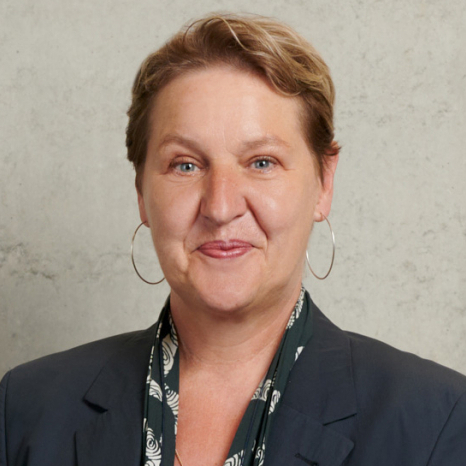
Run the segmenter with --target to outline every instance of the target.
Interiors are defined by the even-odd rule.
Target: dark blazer
[[[268,443],[265,466],[462,466],[466,466],[466,377],[436,364],[394,349],[380,342],[358,335],[340,331],[313,304],[314,337],[302,353],[291,373]],[[144,391],[150,350],[156,330],[152,327],[147,330],[121,335],[92,343],[22,365],[6,374],[0,386],[0,466],[107,466],[140,466],[142,446],[142,424]]]

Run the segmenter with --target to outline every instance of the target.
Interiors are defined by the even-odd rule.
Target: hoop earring
[[[319,276],[313,271],[311,266],[310,264],[308,251],[306,249],[306,260],[308,267],[311,272],[317,279],[322,280],[326,279],[329,275],[332,269],[334,262],[336,245],[335,240],[335,236],[331,225],[328,219],[325,215],[321,213],[321,214],[326,221],[329,227],[331,233],[333,246],[331,262],[329,269],[325,275],[323,276]]]
[[[165,276],[161,280],[154,282],[150,282],[143,278],[139,272],[135,263],[134,256],[134,241],[138,231],[139,230],[141,226],[145,224],[145,222],[142,222],[136,229],[133,235],[131,242],[131,258],[134,269],[140,279],[146,283],[152,285],[156,285],[160,283],[165,280]]]

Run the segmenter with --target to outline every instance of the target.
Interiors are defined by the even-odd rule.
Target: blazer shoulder
[[[151,329],[126,333],[87,343],[71,349],[49,355],[20,365],[12,369],[3,377],[2,384],[4,391],[8,387],[7,399],[14,405],[18,403],[22,406],[35,403],[39,400],[53,400],[60,397],[64,394],[83,394],[99,374],[106,363],[126,347],[144,340],[147,347],[148,337],[151,333]]]
[[[397,398],[401,403],[401,400],[416,400],[420,402],[428,400],[440,400],[452,407],[466,391],[466,376],[446,367],[408,352],[399,350],[385,343],[365,336],[350,332],[346,332],[350,342],[353,367],[353,374],[356,386],[374,390],[376,388],[381,398],[386,397]]]
[[[136,331],[113,336],[83,344],[73,348],[44,356],[22,364],[12,369],[10,372],[15,378],[20,378],[25,377],[29,378],[34,377],[35,374],[46,375],[53,377],[64,372],[70,372],[74,369],[78,368],[91,370],[95,367],[101,366],[110,357],[130,340],[144,331]]]

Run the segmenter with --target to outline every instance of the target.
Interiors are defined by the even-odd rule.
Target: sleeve
[[[463,393],[454,406],[438,438],[428,462],[427,466],[466,466],[466,393]]]
[[[10,374],[10,372],[5,375],[0,384],[0,466],[7,466],[7,461],[6,438],[6,395],[8,382]]]

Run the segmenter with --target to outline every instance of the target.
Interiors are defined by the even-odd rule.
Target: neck
[[[241,367],[250,363],[262,367],[268,366],[274,355],[280,342],[290,315],[298,299],[301,288],[300,282],[285,293],[281,293],[269,302],[261,306],[230,311],[219,311],[192,305],[192,301],[188,304],[178,295],[172,291],[170,303],[172,315],[178,333],[180,344],[180,355],[183,367],[203,367],[218,371],[231,370],[233,366]],[[264,364],[257,364],[260,360]]]

